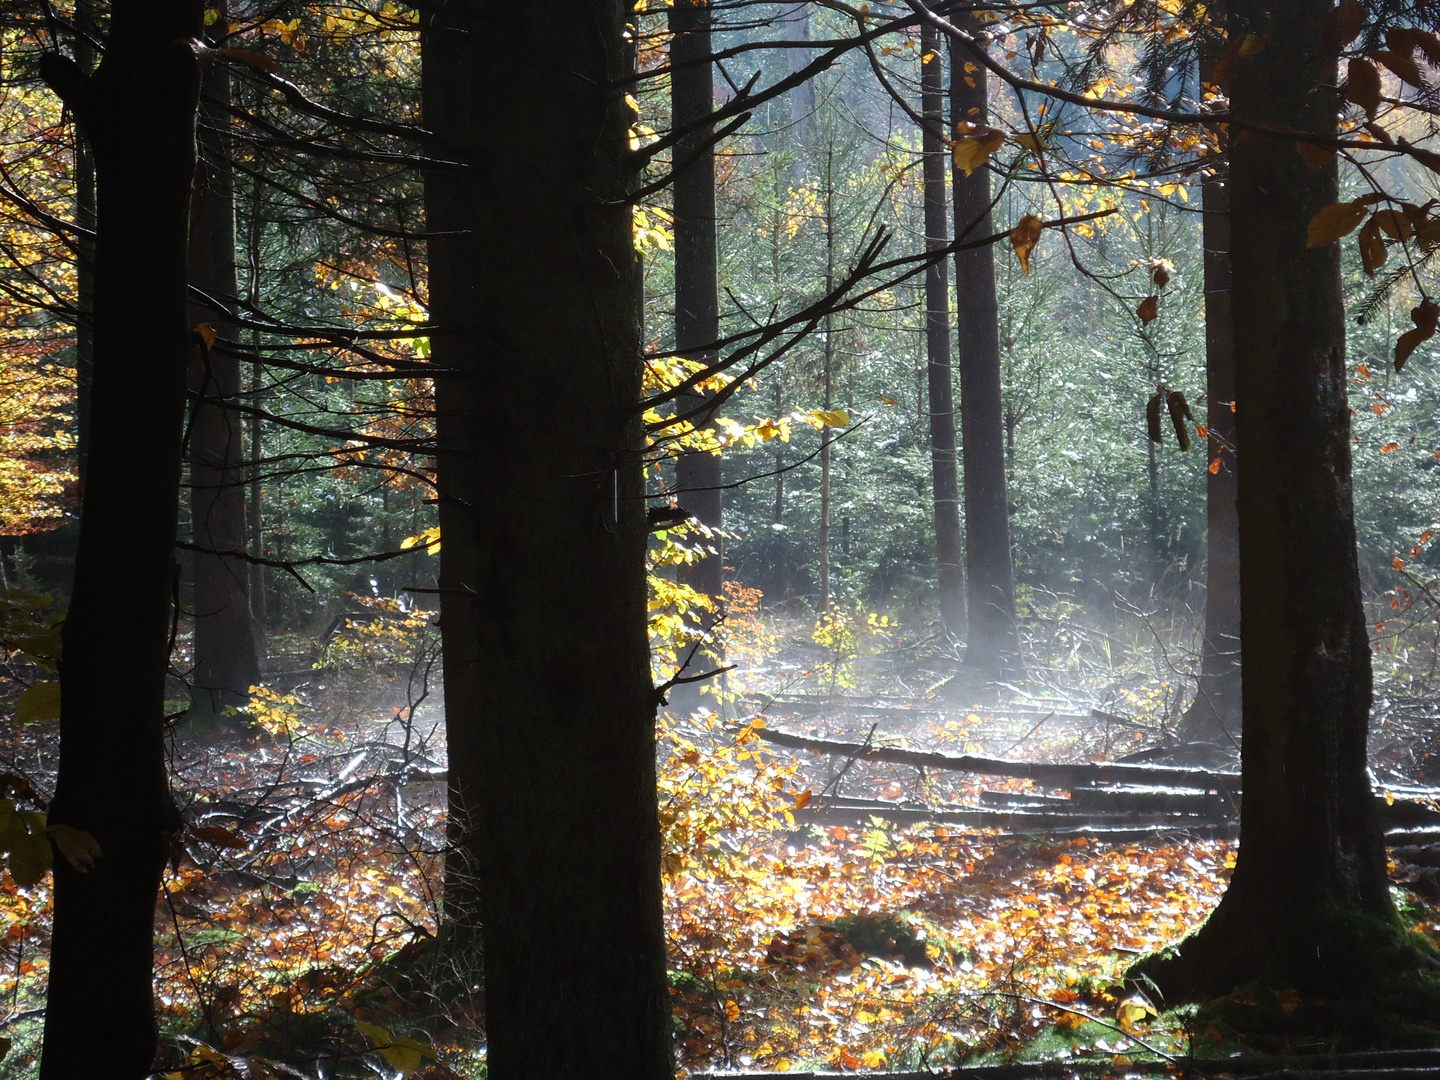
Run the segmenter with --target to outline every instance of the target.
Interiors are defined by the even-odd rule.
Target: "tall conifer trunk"
[[[702,126],[678,142],[671,157],[680,170],[673,184],[676,349],[687,359],[710,365],[717,355],[707,348],[719,338],[715,201],[715,165],[710,126]],[[675,0],[669,11],[671,78],[672,123],[678,128],[699,122],[714,110],[711,46],[712,9],[708,0]],[[716,533],[702,544],[711,551],[678,570],[679,581],[714,599],[717,614],[701,613],[701,630],[712,631],[723,600],[723,544],[719,535],[723,514],[721,458],[710,453],[686,453],[677,460],[677,483],[680,505]],[[694,675],[720,667],[720,648],[713,642],[697,653],[686,674]],[[672,706],[685,710],[699,704],[700,684],[680,684],[670,694]],[[686,413],[705,405],[704,395],[685,395],[677,401],[677,412]],[[703,414],[695,418],[698,427],[710,419]]]
[[[210,103],[204,107],[199,137],[200,160],[192,203],[189,256],[191,285],[205,297],[191,299],[191,322],[209,325],[218,337],[214,348],[203,349],[190,366],[190,385],[194,400],[188,442],[193,540],[198,549],[194,563],[194,664],[192,674],[192,718],[204,721],[218,715],[223,708],[246,705],[249,688],[260,680],[260,666],[250,604],[250,565],[241,559],[206,553],[244,551],[247,546],[244,476],[245,445],[240,415],[233,407],[242,391],[240,344],[233,318],[238,289],[234,177],[224,132],[231,122],[223,104],[231,99],[231,74],[224,64],[214,64],[204,73],[203,94]],[[227,26],[227,7],[222,1],[217,26]]]
[[[64,628],[59,770],[49,821],[91,833],[103,852],[94,868],[85,874],[56,858],[54,928],[41,1074],[44,1080],[137,1079],[149,1073],[157,1047],[152,985],[155,902],[177,817],[167,789],[164,714],[187,364],[193,353],[186,298],[188,205],[196,158],[194,137],[200,73],[188,40],[201,34],[204,5],[190,0],[115,0],[104,59],[92,78],[61,56],[46,56],[41,72],[78,119],[94,152],[97,190],[93,389],[88,473],[71,603]]]
[[[937,259],[926,268],[926,337],[933,504],[940,616],[946,633],[958,638],[966,635],[966,606],[951,352],[948,272],[944,259]],[[927,252],[941,252],[949,243],[945,192],[946,154],[941,135],[944,126],[943,65],[938,32],[928,23],[922,25],[921,54],[922,113],[926,123],[922,134],[924,211]]]
[[[494,1080],[588,1077],[645,1080],[672,1075],[662,922],[653,699],[647,643],[639,267],[631,232],[625,27],[630,5],[622,0],[565,0],[530,6],[461,0],[428,15],[423,46],[426,123],[465,172],[434,170],[426,177],[431,275],[434,361],[453,376],[437,379],[438,482],[443,536],[441,593],[455,858],[447,864],[447,915],[481,923],[489,1071]],[[513,47],[517,40],[545,41],[539,51]]]
[[[986,244],[955,253],[964,492],[969,631],[965,662],[968,681],[983,682],[1014,674],[1020,663],[1015,617],[1013,566],[1010,539],[999,333],[999,313],[994,270],[994,246]],[[968,55],[968,50],[952,40],[950,51],[950,117],[952,125],[965,122],[981,125],[988,123],[988,71]],[[989,171],[983,164],[967,177],[960,168],[951,168],[956,237],[980,242],[993,235]],[[972,16],[960,24],[978,30]]]
[[[1240,611],[1239,544],[1236,500],[1235,413],[1235,361],[1231,305],[1230,226],[1228,168],[1222,161],[1202,184],[1202,226],[1206,340],[1207,459],[1220,465],[1206,476],[1207,522],[1206,594],[1200,668],[1196,698],[1180,721],[1180,736],[1187,741],[1238,742],[1241,693],[1239,654]],[[1201,79],[1211,83],[1225,46],[1218,29],[1223,26],[1223,6],[1211,8],[1211,20],[1217,31],[1202,46]]]
[[[1243,684],[1242,831],[1233,879],[1216,912],[1173,961],[1156,966],[1156,978],[1169,997],[1227,990],[1257,975],[1320,997],[1344,994],[1364,956],[1353,930],[1360,915],[1393,924],[1384,849],[1367,774],[1366,741],[1371,695],[1370,649],[1359,581],[1351,490],[1350,433],[1339,244],[1307,248],[1307,225],[1315,213],[1338,198],[1337,167],[1308,168],[1288,137],[1238,141],[1231,149],[1232,295],[1235,361]],[[1230,0],[1228,32],[1268,42],[1234,69],[1231,100],[1237,118],[1278,128],[1334,135],[1339,102],[1335,81],[1336,56],[1320,44],[1329,0]]]

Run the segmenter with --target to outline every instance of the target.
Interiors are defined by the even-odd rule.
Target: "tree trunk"
[[[1235,443],[1235,362],[1231,306],[1230,217],[1227,169],[1222,163],[1202,185],[1202,226],[1205,292],[1207,436],[1208,463],[1220,462],[1217,470],[1207,473],[1207,573],[1201,660],[1196,698],[1179,722],[1181,740],[1232,744],[1239,739],[1241,691],[1239,656],[1240,605]],[[1202,81],[1213,82],[1213,73],[1225,47],[1218,31],[1202,46]],[[1220,11],[1212,7],[1212,19],[1224,24]]]
[[[675,345],[686,359],[709,365],[718,357],[710,347],[719,337],[715,200],[715,164],[713,150],[707,145],[712,129],[706,126],[679,140],[671,156],[680,170],[673,183],[675,298]],[[716,613],[699,611],[702,632],[710,634],[723,608],[723,546],[718,531],[722,526],[722,473],[720,456],[704,452],[686,452],[676,462],[679,503],[714,534],[701,543],[710,553],[678,568],[678,580],[715,600]],[[714,110],[711,46],[712,11],[707,0],[676,0],[669,12],[670,45],[672,122],[677,128],[698,122]],[[685,674],[695,675],[721,667],[721,649],[713,640],[697,652]],[[687,712],[700,705],[701,683],[677,685],[669,696],[672,708]],[[684,395],[677,401],[677,412],[686,413],[704,405],[704,395]],[[697,428],[705,425],[709,416],[696,417]]]
[[[41,1075],[46,1080],[148,1075],[157,1049],[152,993],[153,931],[158,888],[177,820],[165,777],[164,712],[187,366],[193,352],[186,297],[188,202],[196,161],[194,135],[200,75],[188,40],[201,34],[204,5],[190,0],[118,0],[112,5],[108,49],[93,78],[60,56],[46,56],[41,72],[78,119],[94,151],[97,181],[93,396],[90,457],[71,604],[64,628],[59,770],[49,821],[86,831],[97,839],[103,855],[87,874],[56,858],[53,942]]]
[[[992,244],[955,252],[959,342],[969,634],[966,656],[967,676],[973,681],[988,681],[1020,674],[1020,656],[1015,617],[1015,591],[1010,537],[998,305]],[[950,122],[988,123],[988,72],[955,41],[951,41]],[[967,178],[959,168],[951,169],[956,235],[975,242],[992,236],[990,172],[983,165]],[[969,17],[968,30],[979,31],[979,24]]]
[[[944,630],[958,639],[966,635],[966,606],[951,354],[948,274],[944,258],[938,258],[926,268],[926,334],[934,525],[936,544],[939,607]],[[926,59],[921,70],[922,112],[927,122],[922,133],[924,210],[927,253],[935,254],[948,245],[945,187],[946,154],[941,134],[944,124],[943,69],[938,32],[927,23],[922,24],[921,55]]]
[[[93,374],[93,335],[95,246],[92,236],[82,232],[77,241],[76,279],[76,464],[78,487],[82,500],[85,489],[90,449],[89,435]],[[95,227],[95,169],[92,149],[83,134],[77,131],[75,153],[76,224],[92,234]],[[77,33],[74,44],[75,62],[83,74],[90,75],[95,67],[95,51],[91,38],[98,34],[93,4],[88,0],[77,0],[74,17]]]
[[[231,76],[225,64],[214,64],[204,73],[203,94],[209,103],[204,107],[199,136],[200,162],[191,210],[190,283],[204,298],[191,299],[191,321],[210,325],[216,335],[215,348],[203,348],[190,366],[190,386],[194,401],[188,441],[194,544],[213,551],[244,551],[249,540],[245,522],[244,437],[240,415],[232,408],[242,391],[240,344],[233,320],[238,289],[234,178],[225,131],[231,123],[222,103],[231,100]],[[224,707],[245,707],[251,686],[259,682],[259,662],[251,615],[249,563],[203,551],[195,552],[194,635],[191,719],[202,723],[218,716]],[[227,24],[226,4],[220,4],[219,27]]]
[[[1346,927],[1395,923],[1386,874],[1386,857],[1366,770],[1366,738],[1371,697],[1370,649],[1359,581],[1351,493],[1350,437],[1339,243],[1306,249],[1308,222],[1319,209],[1337,200],[1337,166],[1309,169],[1288,138],[1261,138],[1240,142],[1231,150],[1232,292],[1237,403],[1238,477],[1243,686],[1242,834],[1233,880],[1216,912],[1172,962],[1157,966],[1156,977],[1169,998],[1227,990],[1257,975],[1307,995],[1338,996],[1350,989],[1356,966],[1367,962]],[[1256,35],[1268,45],[1237,65],[1231,107],[1244,120],[1332,136],[1336,129],[1335,53],[1320,46],[1329,0],[1230,0],[1230,35]]]
[[[810,38],[810,5],[807,1],[787,6],[781,15],[785,40],[791,44],[787,49],[788,73],[793,75],[802,70],[812,61],[812,51],[808,46]],[[813,80],[807,80],[788,92],[791,120],[791,138],[793,142],[803,145],[808,139],[816,110],[815,86]]]
[[[431,260],[432,349],[437,367],[460,374],[437,380],[438,482],[443,535],[441,594],[455,858],[447,865],[447,914],[482,922],[489,1075],[498,1080],[570,1077],[660,1078],[672,1075],[661,897],[653,702],[646,634],[645,507],[642,471],[640,280],[627,199],[632,183],[624,93],[626,4],[619,0],[561,0],[538,8],[469,0],[449,4],[427,19],[423,49],[426,122],[466,172],[433,170],[426,178]],[[539,53],[511,47],[517,35],[546,40]]]

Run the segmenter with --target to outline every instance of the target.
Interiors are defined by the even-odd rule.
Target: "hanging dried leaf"
[[[1177,442],[1182,452],[1188,452],[1191,446],[1187,420],[1193,421],[1193,416],[1183,393],[1172,391],[1168,396],[1167,404],[1176,436]]]
[[[1365,216],[1365,206],[1357,200],[1353,202],[1333,203],[1323,208],[1312,217],[1308,227],[1307,248],[1313,248],[1337,241],[1360,225]]]
[[[1381,78],[1377,68],[1367,60],[1358,57],[1349,59],[1347,66],[1347,81],[1345,95],[1346,100],[1362,107],[1370,120],[1374,119],[1380,103],[1382,91]]]
[[[991,127],[974,124],[968,121],[962,121],[955,126],[956,138],[952,145],[952,157],[955,167],[964,171],[967,177],[988,161],[989,156],[1003,146],[1005,136],[1003,132]]]
[[[1384,50],[1377,50],[1366,54],[1380,63],[1405,82],[1422,90],[1427,88],[1416,63],[1411,55]]]
[[[1369,276],[1373,277],[1376,271],[1385,263],[1388,253],[1385,243],[1380,234],[1380,226],[1376,216],[1372,216],[1361,230],[1358,239],[1363,271]]]
[[[1440,63],[1440,37],[1431,32],[1414,27],[1395,27],[1386,32],[1386,47],[1396,53],[1408,56],[1412,54],[1418,48],[1432,64]]]
[[[1154,265],[1152,269],[1151,276],[1152,281],[1156,287],[1161,288],[1166,287],[1171,279],[1171,273],[1173,268],[1166,260],[1161,260]]]
[[[1162,442],[1161,419],[1162,393],[1158,392],[1149,399],[1147,406],[1147,427],[1148,435],[1152,442],[1158,443]]]
[[[1366,14],[1363,4],[1358,0],[1344,0],[1328,14],[1323,33],[1321,51],[1323,55],[1329,55],[1342,49],[1358,36],[1363,26]]]
[[[1308,166],[1312,169],[1319,169],[1336,158],[1337,151],[1333,148],[1321,146],[1307,141],[1297,140],[1295,146],[1297,151]]]
[[[1398,374],[1409,357],[1418,346],[1435,335],[1440,316],[1440,307],[1433,301],[1427,298],[1417,307],[1411,311],[1410,316],[1416,327],[1401,336],[1396,345],[1394,360],[1395,369]]]
[[[1364,126],[1364,130],[1369,134],[1377,141],[1386,146],[1395,146],[1394,141],[1386,130],[1379,123],[1367,122]]]
[[[1394,240],[1401,241],[1407,240],[1414,234],[1415,228],[1408,211],[1388,207],[1377,210],[1371,220],[1384,234]]]
[[[1029,273],[1029,257],[1038,242],[1043,226],[1042,220],[1033,215],[1025,215],[1010,232],[1011,242],[1024,274]]]
[[[1136,311],[1143,325],[1147,325],[1158,316],[1158,296],[1152,295],[1143,299]]]

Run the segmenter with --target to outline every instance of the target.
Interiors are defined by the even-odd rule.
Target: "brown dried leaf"
[[[1333,203],[1323,208],[1314,215],[1309,224],[1307,238],[1307,248],[1313,248],[1337,241],[1360,225],[1365,216],[1365,204],[1357,201]]]
[[[1376,216],[1372,216],[1360,231],[1358,241],[1362,262],[1362,268],[1367,275],[1373,277],[1376,271],[1385,263],[1388,253],[1385,243],[1380,234],[1380,226]]]
[[[1038,242],[1043,226],[1042,220],[1033,215],[1025,215],[1010,232],[1010,239],[1024,274],[1029,273],[1029,257]]]
[[[1412,55],[1384,50],[1377,50],[1366,54],[1380,63],[1405,82],[1422,90],[1427,88],[1417,65]]]
[[[1135,313],[1146,326],[1158,316],[1158,296],[1152,295],[1142,300]]]
[[[1435,335],[1437,326],[1440,321],[1440,307],[1427,297],[1417,308],[1411,310],[1410,316],[1416,327],[1401,336],[1396,345],[1394,360],[1395,369],[1398,374],[1409,357],[1418,346]]]
[[[1402,241],[1407,240],[1415,233],[1415,227],[1407,211],[1388,207],[1377,210],[1372,219],[1387,236],[1394,240]]]
[[[1342,49],[1357,37],[1362,29],[1366,14],[1363,4],[1358,0],[1344,0],[1328,14],[1322,38],[1322,55],[1337,52]]]
[[[1377,68],[1367,60],[1356,57],[1349,60],[1347,64],[1347,81],[1345,95],[1345,100],[1363,107],[1369,119],[1373,120],[1379,107],[1382,93],[1381,78]]]
[[[1148,435],[1152,442],[1159,443],[1163,441],[1160,418],[1162,399],[1162,394],[1158,392],[1147,401],[1147,429]]]
[[[1336,156],[1337,152],[1334,148],[1321,146],[1304,140],[1296,140],[1295,145],[1297,151],[1308,166],[1312,169],[1318,169],[1333,161]]]
[[[1182,393],[1172,391],[1169,395],[1167,404],[1179,447],[1182,452],[1188,452],[1191,446],[1191,442],[1188,427],[1186,421],[1193,418],[1187,402]]]

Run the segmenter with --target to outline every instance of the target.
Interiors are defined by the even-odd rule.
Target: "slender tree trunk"
[[[965,525],[969,631],[966,659],[967,676],[974,682],[1018,675],[1020,669],[1006,468],[1007,431],[1004,418],[998,300],[995,281],[994,246],[987,245],[955,253],[959,341]],[[950,54],[950,123],[988,124],[987,71],[952,40]],[[956,236],[979,242],[993,235],[989,171],[983,166],[968,177],[958,167],[951,170]]]
[[[263,436],[260,409],[263,403],[264,365],[259,330],[251,330],[251,366],[249,400],[252,410],[248,423],[251,478],[249,486],[249,510],[248,514],[250,553],[257,560],[264,557],[263,486],[260,467],[263,460]],[[263,219],[260,209],[261,182],[257,175],[254,182],[247,252],[249,260],[248,297],[252,310],[258,309],[260,301],[261,246],[263,239]],[[258,561],[250,564],[249,595],[257,661],[262,673],[265,664],[267,624],[264,567]]]
[[[811,50],[808,46],[810,38],[810,5],[807,1],[787,6],[782,16],[785,40],[792,44],[787,49],[788,72],[792,75],[804,69],[812,60]],[[815,88],[813,80],[808,80],[790,91],[788,95],[791,115],[791,137],[794,142],[803,145],[808,139],[816,110]]]
[[[819,533],[819,612],[822,616],[829,610],[832,600],[830,585],[830,540],[832,501],[831,484],[832,442],[831,427],[821,428],[821,499]],[[833,291],[835,266],[834,247],[835,222],[834,210],[833,144],[827,151],[825,179],[825,206],[824,215],[826,246],[825,292],[828,296]],[[831,411],[833,399],[834,315],[828,311],[824,317],[824,337],[822,361],[822,384],[825,411]]]
[[[190,389],[195,398],[188,442],[194,543],[200,548],[220,552],[244,551],[247,545],[244,476],[244,436],[241,419],[233,407],[242,392],[241,347],[233,318],[238,290],[234,179],[225,132],[230,121],[222,103],[231,100],[231,77],[225,64],[214,64],[204,73],[203,94],[209,103],[203,108],[199,139],[200,162],[191,209],[190,284],[203,298],[192,298],[191,322],[210,325],[216,336],[214,347],[204,348],[191,364]],[[259,681],[259,664],[249,596],[250,566],[246,561],[200,551],[195,553],[194,636],[191,717],[202,722],[218,716],[224,707],[243,707],[248,701],[250,687]],[[226,26],[228,8],[221,2],[218,26]]]
[[[940,615],[947,634],[959,638],[966,636],[966,605],[951,353],[948,273],[944,259],[936,259],[926,270],[926,334],[934,522]],[[924,209],[927,252],[942,252],[948,243],[945,183],[946,153],[941,135],[944,125],[943,65],[938,34],[932,26],[922,24],[921,63],[922,110],[926,123],[922,134]]]
[[[88,469],[90,444],[89,433],[93,376],[93,328],[95,247],[93,237],[95,226],[95,169],[92,149],[83,134],[77,131],[75,153],[76,222],[83,230],[77,244],[76,288],[77,310],[76,335],[76,455],[79,490],[83,499]],[[74,16],[77,34],[73,47],[76,65],[87,76],[94,72],[95,52],[91,39],[99,33],[91,0],[77,0]]]
[[[1227,167],[1220,165],[1202,185],[1202,227],[1205,289],[1207,436],[1208,461],[1215,470],[1207,473],[1207,573],[1201,660],[1196,699],[1181,719],[1179,733],[1183,741],[1239,742],[1241,691],[1239,655],[1240,592],[1235,443],[1235,361],[1231,307],[1230,216]],[[1202,48],[1201,80],[1213,82],[1213,73],[1225,47],[1218,32]],[[1223,27],[1223,9],[1212,8],[1211,19]]]
[[[715,203],[715,163],[713,149],[706,145],[713,129],[705,125],[678,142],[672,157],[681,169],[673,184],[676,349],[687,359],[709,365],[718,358],[709,348],[719,337]],[[704,544],[710,551],[695,562],[678,567],[678,580],[713,599],[716,613],[699,612],[702,632],[710,633],[723,609],[723,544],[719,534],[723,516],[721,459],[717,454],[689,452],[677,460],[677,485],[681,505],[713,533]],[[714,110],[711,46],[712,10],[708,0],[675,0],[669,11],[670,44],[672,123],[678,128],[701,120]],[[679,684],[669,696],[672,708],[687,712],[700,704],[701,683]],[[723,653],[713,640],[696,653],[687,675],[718,669]],[[677,412],[685,413],[705,405],[704,395],[685,395],[677,403]],[[702,413],[695,420],[702,427],[710,418]]]
[[[447,913],[482,922],[489,1075],[497,1080],[584,1076],[642,1080],[672,1075],[662,914],[652,686],[646,637],[645,507],[642,471],[640,281],[627,198],[633,182],[624,91],[626,3],[621,0],[565,0],[529,7],[463,0],[428,16],[423,47],[426,122],[466,172],[432,170],[426,181],[431,253],[432,346],[437,367],[461,374],[437,380],[438,483],[443,535],[441,596],[456,859],[447,864]],[[540,52],[512,47],[517,37],[547,42]]]
[[[152,991],[153,933],[158,887],[178,818],[167,789],[164,712],[187,366],[193,352],[186,294],[188,203],[196,159],[194,137],[200,74],[188,40],[201,34],[204,5],[190,0],[115,0],[105,58],[92,77],[58,55],[45,56],[41,73],[79,120],[96,156],[97,212],[91,448],[72,598],[64,630],[59,770],[49,820],[91,833],[103,854],[87,874],[56,858],[53,941],[41,1073],[44,1080],[142,1077],[150,1072],[157,1043]]]
[[[1308,168],[1288,138],[1261,138],[1231,148],[1232,294],[1236,381],[1243,686],[1242,830],[1234,877],[1217,911],[1174,960],[1157,966],[1157,979],[1169,999],[1229,989],[1257,975],[1307,996],[1343,996],[1365,964],[1362,924],[1394,926],[1383,845],[1367,775],[1366,740],[1371,694],[1370,648],[1359,580],[1351,490],[1350,434],[1339,243],[1307,249],[1307,225],[1316,211],[1338,199],[1337,167]],[[1320,45],[1329,0],[1229,0],[1230,35],[1261,35],[1267,46],[1238,65],[1233,78],[1232,109],[1247,122],[1328,135],[1336,131],[1335,53]]]

